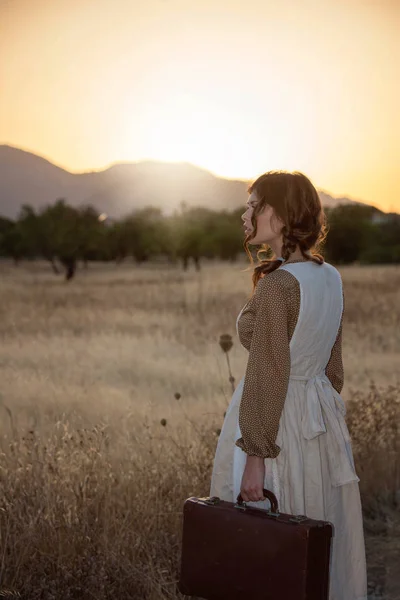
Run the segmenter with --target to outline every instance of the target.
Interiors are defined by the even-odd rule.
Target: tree
[[[365,250],[373,236],[374,226],[371,222],[371,216],[376,209],[374,207],[355,205],[340,205],[333,209],[327,210],[327,216],[329,229],[324,248],[326,253],[327,259],[337,263],[351,263],[357,260]]]

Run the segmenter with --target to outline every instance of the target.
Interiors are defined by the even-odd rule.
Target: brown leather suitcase
[[[271,508],[267,510],[247,506],[239,493],[236,503],[220,500],[218,496],[200,498],[190,497],[184,502],[180,577],[178,583],[178,590],[185,595],[210,600],[329,600],[329,576],[333,523],[312,519],[305,516],[279,513],[276,496],[269,490],[264,489],[264,496],[270,500]]]

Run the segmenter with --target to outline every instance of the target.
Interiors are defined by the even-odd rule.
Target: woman
[[[264,251],[270,248],[275,256],[270,260],[262,259],[253,271],[253,294],[237,316],[236,327],[241,344],[249,353],[245,375],[238,384],[226,413],[215,454],[210,494],[235,503],[239,491],[248,505],[269,509],[271,504],[263,495],[263,487],[272,490],[277,497],[280,511],[333,522],[334,527],[330,571],[330,600],[367,600],[367,580],[362,515],[359,489],[349,434],[345,421],[345,405],[340,395],[343,385],[343,372],[341,348],[344,301],[341,277],[336,268],[326,262],[317,251],[326,234],[325,217],[317,191],[308,178],[298,172],[266,172],[250,186],[246,212],[242,216],[246,230],[246,251],[251,259],[247,244],[260,245]]]

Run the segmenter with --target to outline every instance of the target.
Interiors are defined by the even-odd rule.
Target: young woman
[[[272,250],[275,258],[261,260],[253,272],[253,294],[237,316],[236,327],[240,342],[249,354],[245,375],[238,383],[225,416],[214,459],[210,494],[235,503],[239,492],[248,505],[269,509],[271,504],[263,495],[263,487],[273,491],[278,500],[280,511],[333,522],[334,527],[330,571],[330,600],[367,600],[367,579],[361,503],[350,438],[345,419],[346,408],[340,395],[343,386],[342,343],[342,323],[344,304],[342,281],[337,269],[325,261],[316,249],[326,236],[325,217],[317,191],[308,178],[299,172],[266,172],[250,186],[246,211],[243,215],[246,250],[251,260],[248,243]]]

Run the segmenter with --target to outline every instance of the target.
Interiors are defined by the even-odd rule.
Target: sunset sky
[[[135,161],[148,158],[195,163],[219,175],[234,178],[252,178],[269,169],[301,170],[310,177],[316,186],[338,196],[343,195],[368,202],[386,210],[400,211],[400,0],[6,0],[0,0],[0,142],[32,151],[73,172],[102,169],[117,161]]]

